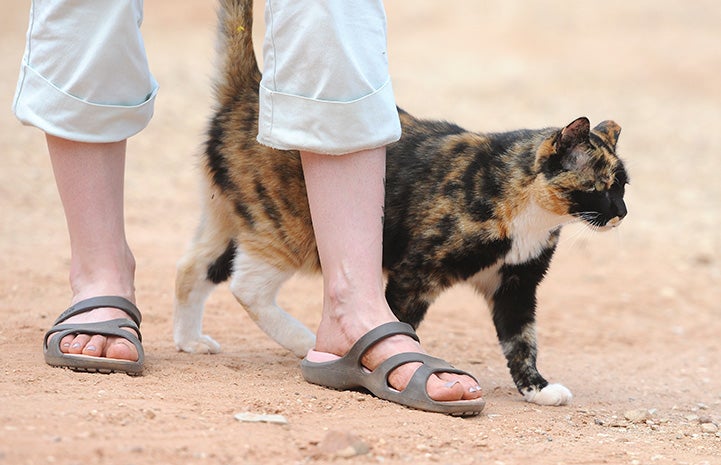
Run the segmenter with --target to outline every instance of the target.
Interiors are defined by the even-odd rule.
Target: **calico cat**
[[[514,382],[526,400],[540,404],[566,404],[572,396],[562,385],[549,385],[536,368],[537,346],[535,336],[536,289],[548,270],[563,224],[580,221],[599,231],[618,226],[627,213],[623,198],[628,178],[624,165],[614,152],[621,127],[608,120],[591,129],[587,118],[579,118],[564,127],[485,134],[467,131],[451,123],[417,119],[399,109],[403,133],[400,141],[387,147],[387,176],[383,261],[387,276],[386,298],[399,319],[418,327],[432,301],[444,290],[457,283],[469,282],[486,300]],[[202,159],[205,185],[203,212],[195,238],[178,266],[174,334],[177,349],[190,352],[217,352],[220,346],[202,331],[203,303],[214,286],[231,278],[230,290],[259,326],[275,340],[301,358],[314,344],[314,334],[274,303],[280,286],[297,271],[318,272],[319,265],[299,156],[296,151],[278,151],[257,143],[259,73],[251,41],[252,1],[222,0],[219,19],[223,65],[215,87],[217,101]]]

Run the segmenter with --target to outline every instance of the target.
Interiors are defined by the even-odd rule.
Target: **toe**
[[[437,376],[446,383],[451,383],[456,382],[462,386],[462,393],[463,391],[462,399],[467,400],[477,399],[482,397],[482,391],[475,379],[470,376],[450,373],[439,373]]]
[[[107,340],[106,336],[98,335],[93,335],[88,341],[85,345],[82,351],[83,355],[93,356],[97,357],[102,356]]]
[[[114,338],[108,341],[105,356],[109,358],[126,360],[137,361],[139,357],[137,349],[132,343],[125,339],[119,338]]]
[[[431,376],[428,380],[426,387],[429,397],[434,400],[439,401],[457,401],[463,399],[465,389],[462,383],[458,380],[447,381],[437,376]]]
[[[73,354],[82,354],[85,347],[91,338],[89,335],[81,334],[77,334],[72,340],[68,349],[68,353]]]
[[[63,338],[60,342],[60,348],[61,352],[66,353],[70,353],[71,347],[76,336],[74,335],[68,335]],[[51,337],[55,337],[57,336],[53,336]]]

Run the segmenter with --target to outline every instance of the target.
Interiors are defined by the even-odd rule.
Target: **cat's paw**
[[[285,348],[289,350],[296,356],[302,359],[307,355],[308,351],[315,347],[316,338],[314,333],[304,328],[304,330],[299,330],[293,340],[286,343],[282,344]]]
[[[539,405],[554,406],[566,405],[570,402],[573,396],[570,390],[560,384],[550,384],[540,390],[530,388],[524,391],[524,398],[527,402],[534,403]]]
[[[176,341],[176,347],[178,351],[181,351],[196,354],[212,354],[219,353],[221,349],[221,345],[209,336],[205,335],[202,335],[197,338],[190,339],[186,341]]]

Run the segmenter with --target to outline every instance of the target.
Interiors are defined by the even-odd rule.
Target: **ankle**
[[[376,297],[349,295],[347,299],[338,299],[327,296],[324,303],[323,314],[316,335],[316,351],[332,353],[340,356],[345,354],[356,341],[369,331],[385,323],[397,320],[382,296]]]
[[[136,264],[133,254],[127,248],[120,253],[113,255],[100,253],[91,255],[89,261],[74,257],[71,262],[70,281],[74,302],[102,295],[110,295],[123,297],[133,302],[135,301],[135,291],[134,280]]]

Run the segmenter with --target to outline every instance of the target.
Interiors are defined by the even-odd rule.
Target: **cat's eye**
[[[594,186],[596,191],[601,192],[605,190],[606,188],[606,184],[601,181],[596,181]]]

